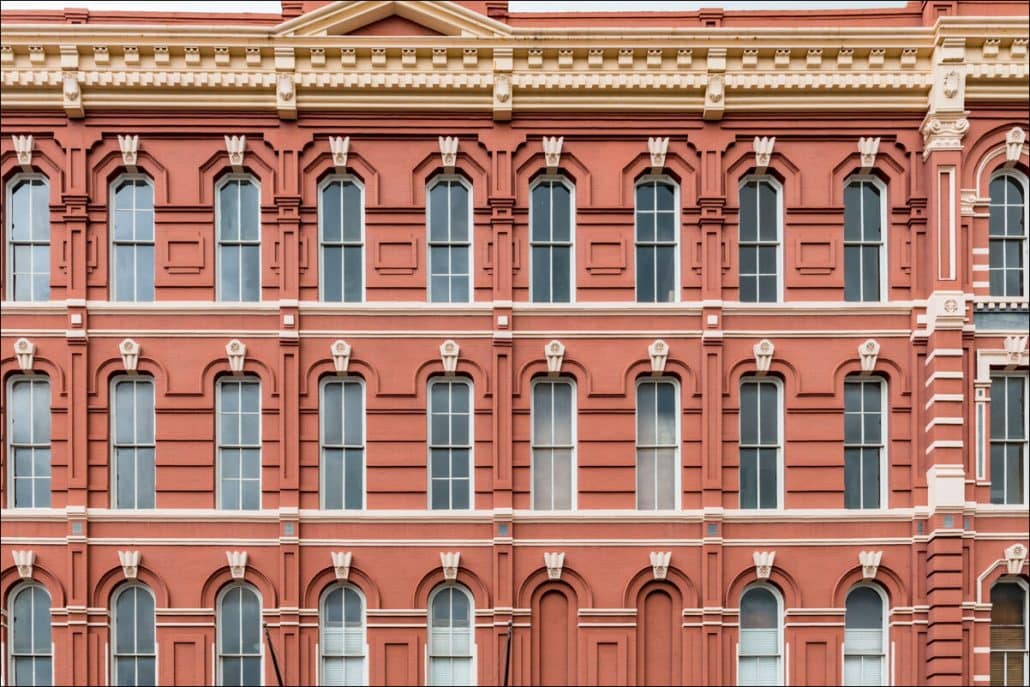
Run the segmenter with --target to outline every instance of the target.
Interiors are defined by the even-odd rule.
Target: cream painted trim
[[[927,357],[925,363],[927,366],[935,357],[963,357],[964,353],[963,349],[945,349],[935,349],[930,352]]]
[[[944,403],[952,402],[965,403],[965,394],[934,394],[929,399],[924,406],[924,410],[928,410],[934,404],[939,402]]]
[[[963,372],[957,371],[937,371],[930,374],[926,379],[925,386],[928,387],[938,379],[958,379],[960,380],[964,378]]]

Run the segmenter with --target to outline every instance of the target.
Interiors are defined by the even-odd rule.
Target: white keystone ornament
[[[445,580],[452,581],[456,580],[460,561],[460,552],[440,552],[441,567],[442,567]]]
[[[1022,360],[1027,351],[1028,335],[1008,335],[1004,340],[1004,347],[1009,366],[1018,366]]]
[[[234,374],[238,375],[243,372],[245,356],[246,356],[246,345],[237,339],[233,339],[227,344],[225,348],[227,355],[230,369]]]
[[[880,137],[861,137],[858,141],[858,149],[860,154],[862,171],[867,172],[874,167],[880,141]]]
[[[858,347],[861,363],[861,369],[864,374],[868,374],[874,371],[880,350],[880,344],[873,339],[869,339]]]
[[[439,349],[442,363],[445,373],[452,376],[456,371],[460,347],[454,340],[447,340],[440,345]]]
[[[663,373],[666,367],[669,353],[669,347],[664,340],[657,339],[648,346],[648,350],[651,366],[652,375],[659,375]]]
[[[772,358],[775,350],[773,343],[767,339],[764,339],[753,346],[756,369],[759,375],[764,375],[770,370]]]
[[[759,173],[763,173],[769,164],[775,143],[775,137],[755,137],[753,141],[753,147],[755,154],[755,165]]]
[[[33,135],[13,135],[12,140],[19,165],[26,171],[30,171],[32,163],[33,139]]]
[[[337,136],[330,136],[329,141],[333,163],[337,171],[341,173],[346,172],[349,150],[350,140],[349,136],[345,137]]]
[[[760,579],[769,579],[775,558],[775,551],[757,552],[753,552],[753,560],[756,572],[756,576]]]
[[[1026,139],[1026,133],[1021,127],[1013,127],[1006,136],[1006,157],[1007,165],[1010,166],[1018,161],[1022,151],[1023,145]]]
[[[119,352],[121,356],[124,368],[128,373],[133,374],[137,371],[141,347],[138,343],[128,337],[119,344]]]
[[[122,156],[123,164],[131,171],[135,171],[138,159],[139,135],[123,135],[119,134],[117,137]]]
[[[23,337],[14,342],[14,348],[20,370],[27,373],[31,373],[33,369],[35,348],[35,344]]]
[[[339,374],[347,373],[352,349],[350,344],[343,340],[337,340],[331,345],[330,350],[332,357],[335,370]]]
[[[544,136],[542,140],[546,166],[549,172],[555,172],[560,165],[560,161],[563,143],[563,137],[548,137]]]
[[[456,137],[445,137],[439,136],[438,140],[441,157],[441,163],[446,172],[452,172],[456,164],[456,157],[458,149],[459,139]]]
[[[246,551],[226,551],[226,554],[231,574],[234,579],[242,579],[244,578],[247,565],[248,555]]]
[[[651,564],[653,573],[654,580],[666,580],[669,566],[672,551],[659,552],[656,551],[649,554]]]
[[[1027,557],[1027,547],[1017,543],[1009,547],[1004,551],[1008,574],[1013,575],[1020,574]]]
[[[859,562],[862,568],[864,579],[875,579],[883,555],[883,551],[860,551],[858,555]]]
[[[24,579],[28,579],[32,577],[34,564],[36,557],[34,551],[30,550],[13,550],[12,556],[20,578]]]
[[[648,149],[650,157],[651,167],[653,173],[658,173],[664,170],[669,142],[669,137],[648,137]]]
[[[565,346],[558,340],[553,340],[545,345],[545,354],[547,362],[548,373],[551,375],[556,375],[560,373],[563,362],[565,350]]]
[[[352,552],[330,552],[335,575],[336,579],[341,580],[347,580],[349,576],[352,559]]]
[[[224,139],[230,164],[236,171],[241,171],[244,164],[246,141],[245,135],[235,136],[224,135]]]
[[[556,580],[561,578],[565,554],[564,552],[545,552],[544,557],[545,565],[547,569],[549,579]]]
[[[135,580],[138,576],[138,570],[141,559],[141,552],[137,550],[135,551],[124,551],[118,550],[118,556],[123,572],[124,577],[129,580]]]

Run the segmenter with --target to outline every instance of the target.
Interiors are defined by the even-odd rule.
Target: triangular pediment
[[[509,26],[460,5],[450,2],[421,2],[409,0],[342,0],[327,5],[283,23],[275,28],[275,34],[283,36],[399,36],[436,35],[478,37],[495,37],[509,35]]]

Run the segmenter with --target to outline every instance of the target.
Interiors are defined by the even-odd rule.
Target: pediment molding
[[[512,33],[507,25],[484,16],[474,11],[451,2],[416,2],[409,0],[340,0],[280,24],[271,32],[275,36],[302,37],[347,35],[362,28],[396,16],[445,36],[490,38],[507,36]]]

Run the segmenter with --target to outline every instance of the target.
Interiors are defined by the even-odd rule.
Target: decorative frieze
[[[545,564],[548,574],[548,578],[552,580],[557,580],[561,578],[564,562],[565,552],[544,552],[544,558]]]
[[[460,560],[460,552],[440,552],[441,565],[445,580],[452,581],[456,581]]]
[[[864,579],[875,579],[883,555],[883,551],[860,551],[858,555],[860,565],[861,565]]]
[[[20,370],[25,373],[30,373],[33,371],[35,344],[23,337],[15,341],[14,345],[14,349]]]
[[[447,375],[453,375],[456,371],[460,348],[458,344],[452,340],[446,340],[440,345],[439,350],[441,356],[441,360],[444,371]]]
[[[753,554],[753,562],[755,567],[756,577],[759,579],[767,579],[770,577],[776,553],[775,551],[769,551],[761,552],[755,551]]]
[[[335,370],[338,375],[346,374],[348,370],[351,353],[351,345],[343,340],[337,340],[330,345],[330,350]]]
[[[332,565],[334,569],[334,573],[337,580],[345,581],[349,579],[349,575],[352,561],[352,552],[338,552],[334,551],[330,552]]]
[[[128,580],[136,580],[138,576],[138,571],[141,558],[141,552],[137,550],[129,551],[124,551],[118,550],[118,556],[123,572],[124,577]]]
[[[666,580],[672,552],[668,551],[661,552],[652,551],[649,555],[652,568],[653,578],[656,580]]]
[[[125,338],[119,345],[119,351],[123,364],[123,368],[130,374],[136,374],[141,350],[141,346],[131,338]]]
[[[559,340],[553,340],[545,345],[545,354],[547,362],[547,366],[549,375],[556,376],[560,374],[565,352],[565,347]]]

